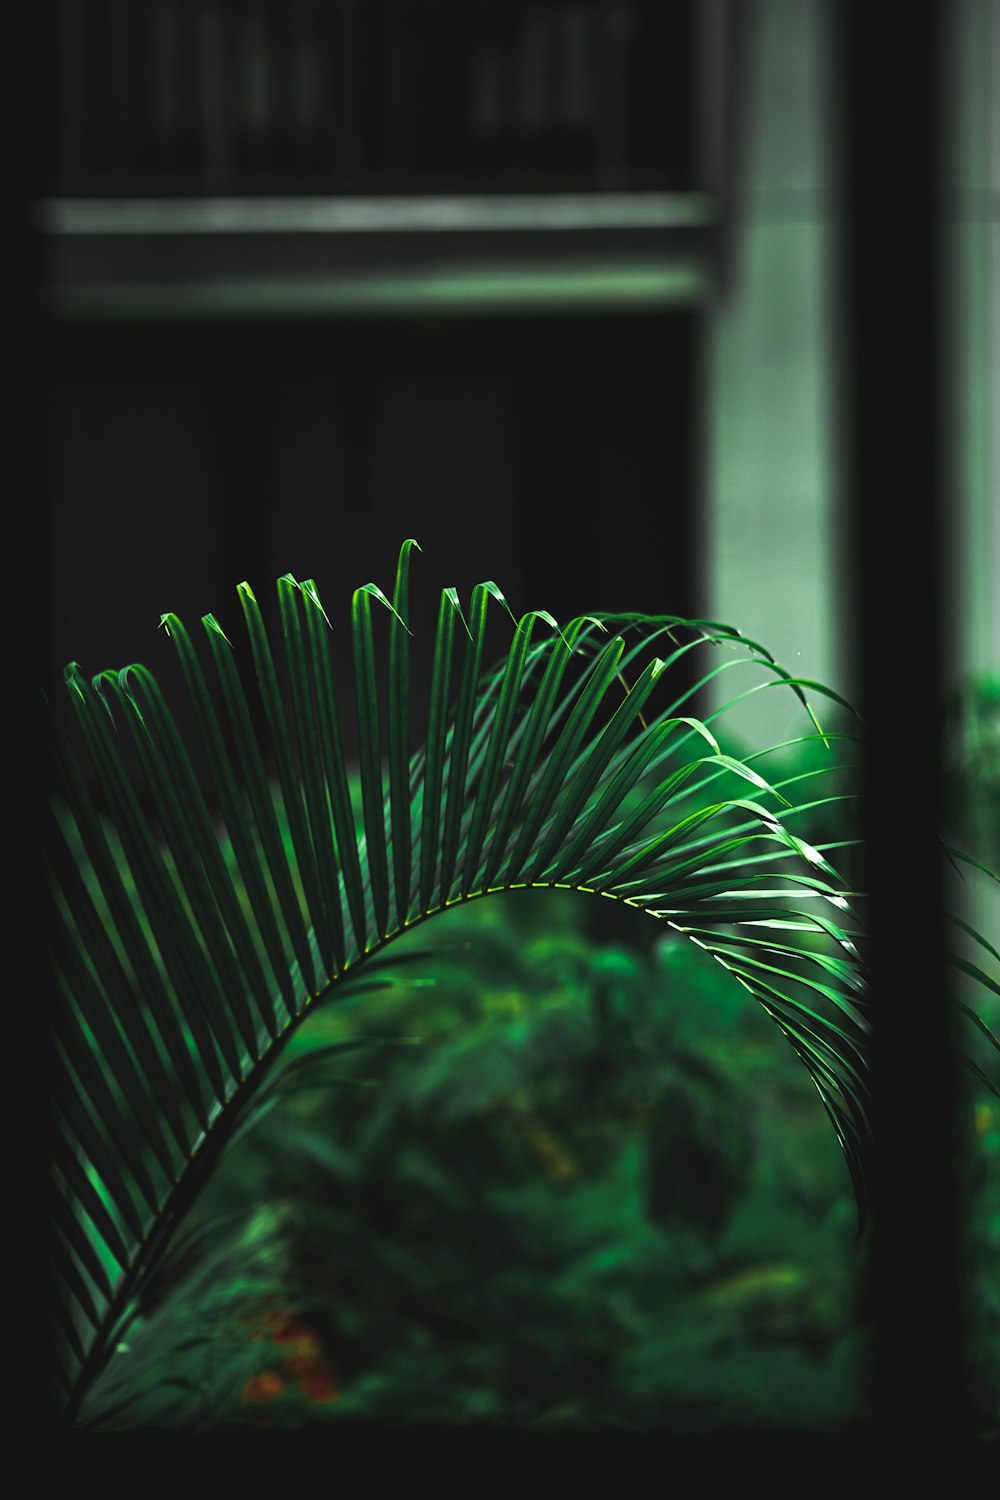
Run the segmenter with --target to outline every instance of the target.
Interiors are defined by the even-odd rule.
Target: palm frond
[[[176,615],[161,620],[175,648],[201,750],[195,756],[151,672],[138,664],[88,679],[74,662],[65,672],[83,753],[54,725],[60,780],[52,858],[55,1015],[53,1260],[61,1400],[74,1420],[195,1196],[226,1148],[279,1081],[284,1041],[316,1004],[378,983],[379,954],[399,934],[454,904],[522,886],[555,886],[616,899],[669,923],[730,973],[776,1023],[809,1073],[842,1145],[863,1225],[868,1212],[871,1133],[870,1016],[854,897],[827,854],[794,833],[795,815],[817,804],[850,801],[835,779],[841,768],[806,696],[838,696],[783,670],[760,645],[715,622],[631,615],[583,616],[561,627],[543,610],[517,619],[505,651],[487,641],[510,608],[494,582],[477,585],[465,610],[453,588],[441,592],[429,687],[426,744],[413,748],[409,573],[413,541],[402,545],[392,599],[371,583],[354,591],[350,631],[362,811],[359,829],[352,804],[329,622],[315,581],[283,576],[276,586],[283,649],[274,651],[263,613],[248,583],[238,588],[256,686],[248,691],[238,652],[212,615],[204,616],[200,651]],[[699,689],[729,671],[742,674],[728,706],[771,687],[795,694],[830,762],[788,781],[770,781],[760,768],[775,746],[743,758],[724,752],[711,723],[691,713]],[[388,694],[378,692],[382,626],[387,631]],[[981,966],[956,954],[961,969],[991,984]],[[700,677],[690,670],[694,652],[708,659]]]

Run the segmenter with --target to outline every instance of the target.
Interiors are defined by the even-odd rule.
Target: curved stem
[[[149,1236],[143,1241],[109,1305],[109,1316],[78,1374],[63,1415],[69,1427],[76,1422],[83,1403],[110,1360],[130,1305],[163,1258],[171,1239],[193,1205],[241,1121],[242,1114],[287,1043],[302,1022],[350,973],[351,977],[390,943],[440,912],[486,895],[498,894],[509,887],[500,887],[487,891],[472,892],[424,912],[391,931],[329,979],[288,1022],[222,1107],[189,1157]]]
[[[115,1344],[134,1299],[160,1263],[174,1233],[185,1218],[238,1127],[246,1107],[299,1025],[343,981],[354,974],[396,939],[447,910],[477,899],[517,889],[563,889],[607,897],[640,911],[647,910],[632,898],[592,885],[544,880],[517,882],[469,892],[420,913],[392,930],[330,978],[289,1021],[223,1105],[190,1155],[149,1236],[143,1242],[110,1304],[108,1321],[100,1333],[79,1372],[64,1414],[68,1425],[73,1425],[89,1392],[111,1358]],[[660,916],[679,934],[690,936],[683,927]]]

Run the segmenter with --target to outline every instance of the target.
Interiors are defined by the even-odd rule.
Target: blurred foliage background
[[[320,1008],[289,1041],[295,1065],[265,1111],[235,1143],[180,1232],[152,1293],[82,1414],[96,1428],[299,1429],[341,1424],[552,1429],[646,1429],[679,1433],[849,1432],[864,1419],[870,1323],[864,1288],[869,1239],[854,1240],[854,1204],[839,1147],[810,1081],[776,1028],[730,976],[683,936],[614,903],[567,892],[526,891],[466,904],[399,941],[373,992]],[[967,1245],[979,1424],[988,1429],[1000,1394],[1000,1302],[991,1268],[1000,1236],[1000,1114],[980,1091],[965,1103],[971,1211]],[[786,774],[807,770],[823,750],[815,742],[784,752]],[[799,833],[815,842],[835,842],[847,830],[819,816]],[[974,800],[984,785],[962,782]]]

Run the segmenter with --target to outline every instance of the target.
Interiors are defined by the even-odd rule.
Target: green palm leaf
[[[840,769],[805,696],[830,691],[787,674],[760,645],[715,622],[635,616],[580,617],[561,628],[542,610],[516,621],[503,652],[487,643],[509,607],[494,582],[478,584],[465,611],[453,589],[442,590],[433,654],[425,746],[412,749],[409,641],[411,540],[402,545],[392,600],[370,583],[353,594],[351,636],[363,827],[355,828],[340,715],[350,690],[334,680],[330,625],[315,582],[282,577],[277,586],[283,652],[273,651],[264,616],[248,584],[238,586],[256,687],[248,691],[237,650],[208,614],[200,651],[174,614],[161,621],[175,647],[201,749],[195,757],[153,676],[141,665],[87,679],[75,663],[65,672],[82,750],[55,724],[59,785],[52,846],[55,1076],[53,1083],[54,1265],[60,1397],[71,1421],[110,1356],[187,1209],[226,1148],[280,1081],[284,1041],[320,1001],[378,985],[376,955],[406,929],[458,902],[521,886],[558,886],[614,898],[668,922],[727,969],[772,1018],[808,1071],[839,1137],[857,1197],[860,1230],[868,1211],[871,1132],[870,1017],[853,897],[827,856],[794,833],[796,811],[851,798],[826,784]],[[700,687],[733,670],[743,675],[729,703],[774,686],[795,694],[831,757],[828,766],[776,785],[760,769],[773,747],[741,760],[723,752],[711,727],[689,711]],[[386,702],[378,691],[383,625],[389,634]],[[963,973],[992,983],[979,965],[955,954]],[[692,652],[709,660],[691,687]]]

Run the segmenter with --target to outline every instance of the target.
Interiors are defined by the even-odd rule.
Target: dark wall
[[[315,576],[334,619],[345,620],[353,587],[372,579],[389,590],[400,540],[413,535],[427,554],[415,560],[414,583],[433,627],[438,587],[496,579],[516,612],[542,606],[560,618],[602,607],[683,613],[696,607],[696,313],[653,313],[359,320],[75,323],[42,316],[38,328],[48,477],[49,677],[73,657],[90,672],[136,659],[171,660],[157,620],[172,609],[193,625],[208,610],[239,625],[235,584],[247,577],[264,603],[280,573]],[[547,192],[706,188],[696,170],[695,83],[710,61],[690,0],[524,0],[468,6],[453,0],[167,0],[148,10],[112,0],[50,0],[41,29],[47,146],[38,163],[37,196],[430,192]],[[199,243],[191,273],[212,267],[209,242]],[[36,271],[43,294],[53,271],[39,252]],[[237,279],[242,260],[226,239]]]
[[[560,619],[595,608],[684,613],[695,607],[697,562],[694,550],[696,319],[693,314],[251,325],[65,325],[47,330],[52,675],[72,657],[89,672],[139,659],[154,667],[173,653],[156,629],[161,611],[174,610],[192,627],[206,610],[241,630],[235,585],[246,577],[268,609],[279,573],[315,578],[334,623],[346,629],[351,590],[370,579],[391,593],[397,549],[404,536],[415,536],[426,554],[413,564],[418,664],[431,631],[439,587],[496,579],[514,611],[545,607]]]
[[[689,0],[396,0],[157,0],[156,5],[119,0],[50,0],[49,57],[57,94],[52,115],[51,172],[56,193],[89,195],[551,191],[581,191],[617,187],[683,190],[693,183],[689,141],[696,6]]]

